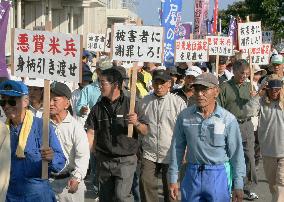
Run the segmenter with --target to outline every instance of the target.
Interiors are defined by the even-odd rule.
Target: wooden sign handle
[[[138,62],[134,62],[134,65],[132,70],[131,85],[130,89],[131,93],[130,100],[130,108],[129,113],[134,113],[136,97],[136,86],[137,76]],[[128,127],[128,137],[132,137],[133,135],[133,124],[129,124]]]
[[[219,76],[219,72],[218,74],[219,68],[219,55],[216,55],[216,59],[215,66],[216,66],[215,68],[217,79]],[[220,36],[220,32],[219,33],[218,31],[217,36]]]
[[[251,49],[249,49],[248,52],[249,60],[250,74],[250,90],[252,91],[254,90],[253,85],[254,67],[253,69],[252,62],[251,53]],[[246,18],[247,23],[248,22],[250,22],[250,19],[248,15]]]
[[[44,95],[43,104],[44,108],[43,117],[43,128],[42,147],[44,148],[48,148],[49,146],[49,127],[50,103],[50,81],[48,80],[44,80]],[[42,179],[48,179],[48,161],[42,160]],[[45,30],[48,31],[52,31],[52,25],[51,21],[47,21],[45,26]]]

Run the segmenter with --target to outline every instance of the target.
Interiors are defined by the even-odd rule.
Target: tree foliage
[[[239,16],[244,22],[246,20],[246,16],[250,16],[250,21],[262,21],[262,30],[270,30],[274,31],[274,40],[277,41],[282,38],[284,38],[284,0],[246,0],[244,1],[240,1],[236,2],[231,5],[229,5],[227,9],[219,11],[219,16],[222,20],[222,31],[226,33],[228,31],[228,27],[231,15],[237,17],[235,16]]]

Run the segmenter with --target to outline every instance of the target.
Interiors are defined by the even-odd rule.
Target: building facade
[[[12,0],[12,7],[10,11],[10,16],[9,20],[6,44],[6,55],[11,55],[11,32],[9,28],[22,28],[32,30],[44,30],[45,22],[48,20],[52,22],[52,31],[54,32],[71,33],[83,35],[84,43],[83,41],[84,48],[86,45],[86,37],[88,33],[105,33],[107,27],[111,27],[115,23],[125,22],[128,18],[132,21],[138,19],[135,10],[136,0]]]

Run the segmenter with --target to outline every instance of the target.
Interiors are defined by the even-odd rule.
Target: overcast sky
[[[139,5],[137,10],[138,14],[143,20],[145,25],[159,25],[158,9],[161,5],[160,0],[138,0]],[[192,22],[193,20],[194,0],[183,0],[182,21],[183,22]],[[219,0],[219,9],[222,9],[227,8],[228,5],[231,4],[237,0]],[[212,18],[213,8],[214,4],[214,0],[210,0],[209,14],[209,18]]]

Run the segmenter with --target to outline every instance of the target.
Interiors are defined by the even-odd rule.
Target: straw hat
[[[267,73],[268,72],[264,69],[261,69],[259,65],[255,64],[254,66],[253,64],[254,70],[254,74],[257,74],[255,73],[261,72],[261,76],[265,76]]]

